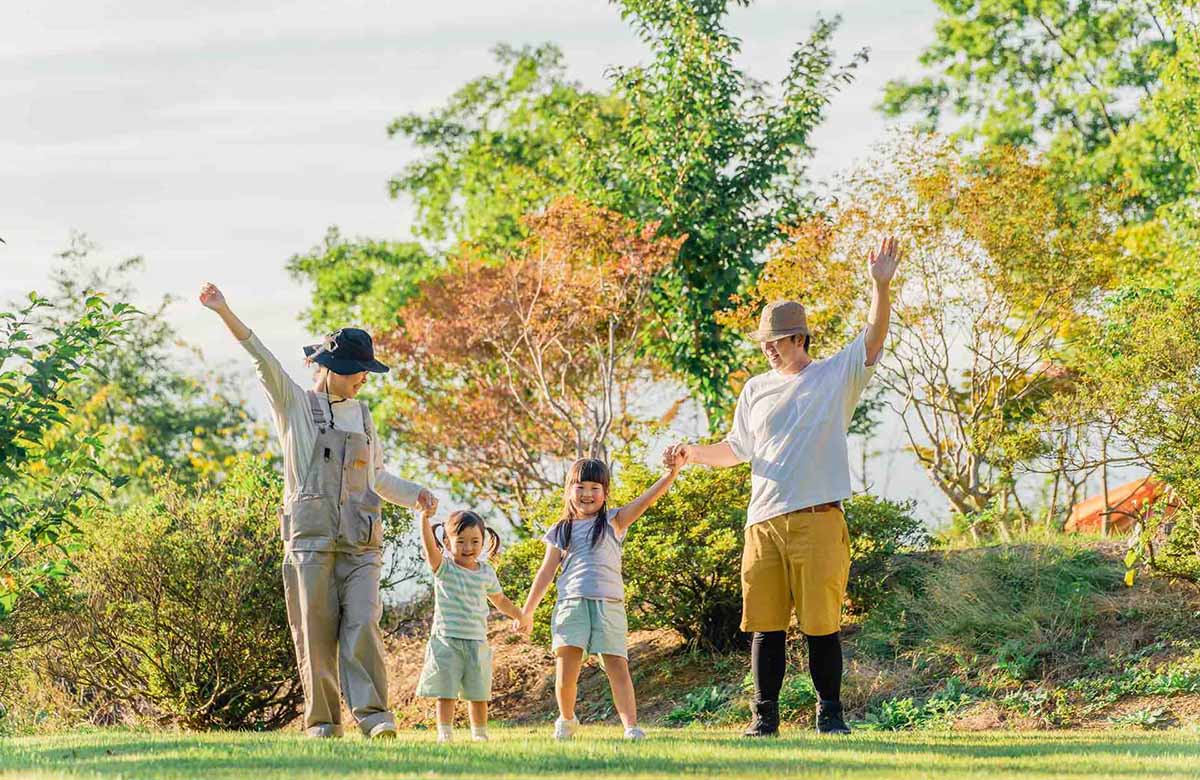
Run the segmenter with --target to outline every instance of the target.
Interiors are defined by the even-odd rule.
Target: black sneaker
[[[851,731],[843,719],[843,709],[840,701],[820,700],[817,707],[816,728],[818,734],[850,734]]]
[[[752,702],[752,710],[754,714],[754,719],[747,729],[743,732],[743,736],[750,737],[769,737],[778,735],[779,725],[778,703],[773,701]]]

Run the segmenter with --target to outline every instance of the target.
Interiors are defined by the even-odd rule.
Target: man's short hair
[[[811,334],[804,334],[804,344],[803,344],[805,352],[808,353],[810,349],[811,338]],[[800,334],[796,334],[790,337],[794,343],[795,343]]]

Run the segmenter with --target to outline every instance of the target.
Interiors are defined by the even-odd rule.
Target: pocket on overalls
[[[290,525],[290,535],[284,535],[285,541],[310,538],[331,538],[335,531],[334,520],[335,515],[330,502],[322,495],[301,495],[291,504],[291,512],[284,515],[283,533],[287,534]]]
[[[356,496],[366,492],[369,483],[370,453],[370,440],[360,434],[349,434],[346,444],[344,471],[345,492],[351,496]]]
[[[358,521],[355,525],[355,533],[352,542],[357,545],[368,547],[379,547],[382,543],[382,524],[379,511],[371,512],[360,508]]]

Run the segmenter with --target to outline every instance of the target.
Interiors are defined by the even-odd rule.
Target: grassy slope
[[[305,778],[462,777],[467,778],[526,777],[677,778],[684,775],[718,778],[934,778],[1153,778],[1196,778],[1200,764],[1200,735],[1109,732],[1016,734],[1010,733],[963,734],[933,733],[895,735],[860,734],[844,739],[822,739],[805,732],[770,741],[747,743],[728,730],[659,730],[642,744],[625,743],[614,727],[590,727],[570,746],[553,742],[546,728],[494,728],[491,743],[438,745],[429,733],[409,732],[393,743],[368,743],[356,737],[337,741],[312,742],[293,734],[182,734],[97,731],[64,735],[12,738],[0,742],[0,778],[118,777],[157,778]]]

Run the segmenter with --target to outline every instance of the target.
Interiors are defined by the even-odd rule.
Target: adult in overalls
[[[368,738],[396,736],[395,722],[387,702],[387,677],[379,622],[382,612],[380,586],[382,529],[381,498],[406,507],[436,508],[436,499],[427,489],[385,471],[382,449],[368,408],[354,399],[369,374],[386,372],[388,368],[374,358],[371,337],[364,331],[347,327],[329,335],[324,343],[303,348],[307,359],[318,366],[314,388],[306,390],[289,378],[276,358],[231,310],[217,287],[207,283],[201,290],[200,302],[217,313],[255,362],[259,378],[269,400],[284,457],[285,493],[280,532],[284,546],[283,576],[288,616],[305,696],[304,728],[309,737],[339,737],[343,731],[339,691],[359,728]]]
[[[751,666],[755,687],[754,720],[744,734],[749,737],[774,736],[779,728],[778,700],[786,668],[786,632],[794,613],[808,648],[809,669],[818,698],[816,729],[821,734],[848,734],[841,703],[842,651],[838,634],[850,563],[849,538],[841,503],[851,492],[846,434],[855,408],[881,354],[890,318],[890,284],[899,261],[895,239],[888,239],[868,259],[873,296],[867,326],[849,345],[827,359],[815,360],[809,357],[810,335],[803,306],[795,301],[775,301],[764,308],[758,329],[749,336],[759,344],[772,370],[749,379],[736,403],[733,425],[724,441],[709,445],[679,444],[668,449],[666,458],[719,467],[751,463],[751,487],[741,571],[743,603],[741,630],[752,633]]]

